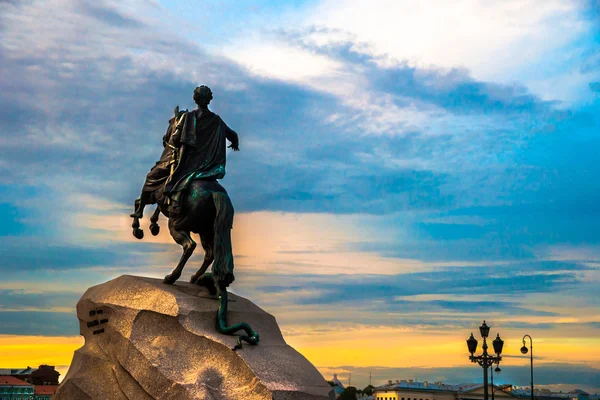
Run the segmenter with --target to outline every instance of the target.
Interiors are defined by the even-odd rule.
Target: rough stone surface
[[[329,400],[335,398],[332,389],[312,364],[285,342],[274,317],[244,298],[230,294],[228,309],[228,324],[244,321],[261,334],[259,344],[255,346],[245,344],[241,350],[232,351],[238,337],[219,334],[216,329],[216,314],[219,301],[202,287],[185,283],[166,285],[156,279],[124,275],[108,282],[88,289],[77,304],[77,313],[80,323],[80,333],[85,339],[85,345],[76,351],[69,370],[53,399],[58,400],[149,400],[154,399],[184,400],[189,399],[226,400]]]

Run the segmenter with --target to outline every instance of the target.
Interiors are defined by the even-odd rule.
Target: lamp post
[[[532,337],[526,334],[523,338],[523,346],[521,349],[522,354],[527,354],[528,350],[526,346],[526,342],[525,337],[529,338],[530,343],[529,350],[530,354],[530,358],[531,384],[531,400],[534,400],[534,393],[533,372],[533,361],[532,342]]]
[[[469,358],[471,362],[479,364],[483,368],[484,390],[484,400],[488,400],[488,368],[494,364],[499,364],[501,360],[501,355],[504,342],[500,338],[498,334],[496,339],[492,342],[493,344],[494,352],[496,356],[491,355],[487,352],[488,346],[486,340],[489,334],[490,327],[489,327],[484,320],[483,323],[479,328],[481,336],[483,339],[483,343],[482,347],[483,351],[482,355],[478,356],[474,355],[477,349],[478,342],[474,337],[472,333],[470,337],[467,341],[468,350],[471,355]]]
[[[496,391],[496,389],[494,387],[494,383],[493,379],[494,373],[493,375],[494,370],[498,375],[501,371],[501,370],[498,365],[495,369],[490,372],[492,389],[492,400],[494,400],[494,394]],[[491,364],[490,369],[492,369],[493,365],[492,366]]]

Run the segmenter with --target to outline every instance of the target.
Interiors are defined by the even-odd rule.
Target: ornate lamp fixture
[[[474,337],[472,333],[470,337],[467,341],[468,350],[470,354],[469,358],[471,362],[479,364],[483,368],[484,388],[484,400],[488,400],[488,370],[493,364],[497,364],[496,372],[500,372],[499,364],[502,358],[501,355],[504,342],[498,334],[496,339],[492,342],[495,355],[491,355],[487,352],[488,348],[486,340],[489,335],[490,328],[484,320],[482,325],[479,327],[480,333],[483,339],[483,346],[482,344],[483,353],[478,356],[473,355],[477,349],[478,342]]]

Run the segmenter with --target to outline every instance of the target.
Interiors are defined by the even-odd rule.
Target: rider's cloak
[[[181,192],[187,189],[190,182],[196,179],[203,179],[210,180],[221,179],[225,176],[226,156],[226,139],[236,146],[238,145],[238,134],[228,127],[218,115],[209,111],[194,110],[186,114],[180,138],[181,145],[178,163],[173,174],[167,182],[165,188],[165,194],[172,199],[171,211],[177,212],[180,201]]]

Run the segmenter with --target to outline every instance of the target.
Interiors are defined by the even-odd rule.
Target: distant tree
[[[372,385],[368,385],[368,386],[364,388],[362,392],[366,395],[369,396],[371,396],[373,394],[374,386]]]
[[[338,400],[357,400],[357,395],[356,397],[357,392],[356,387],[350,386],[346,388],[345,388],[338,398]]]

